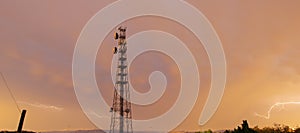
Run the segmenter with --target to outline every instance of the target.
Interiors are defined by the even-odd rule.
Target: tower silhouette
[[[132,114],[130,98],[129,89],[128,78],[127,57],[126,53],[127,49],[126,42],[126,27],[119,27],[117,33],[116,31],[114,38],[119,41],[118,42],[118,46],[113,48],[113,53],[117,55],[118,57],[117,69],[116,76],[116,81],[114,87],[114,93],[113,104],[110,110],[111,114],[112,112],[111,118],[110,133],[131,133],[133,132],[132,125]]]

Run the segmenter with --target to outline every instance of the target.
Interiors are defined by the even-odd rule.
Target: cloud
[[[61,107],[51,105],[47,105],[38,103],[31,103],[22,101],[18,101],[17,103],[27,105],[33,107],[38,108],[49,111],[61,111],[64,109]]]

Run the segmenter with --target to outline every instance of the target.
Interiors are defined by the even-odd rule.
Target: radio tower
[[[116,31],[114,38],[119,41],[118,42],[118,46],[113,48],[113,53],[118,55],[118,62],[116,76],[116,81],[114,87],[114,93],[113,104],[110,110],[112,114],[111,118],[110,133],[133,133],[132,126],[132,113],[130,99],[129,89],[128,78],[127,57],[126,53],[127,49],[126,42],[126,26],[125,28],[121,27],[119,27],[117,33]]]

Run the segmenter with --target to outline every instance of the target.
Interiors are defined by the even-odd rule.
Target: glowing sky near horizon
[[[186,0],[203,13],[213,25],[222,42],[227,61],[227,83],[223,98],[218,110],[209,122],[203,126],[198,126],[198,120],[209,91],[210,77],[210,66],[207,55],[202,45],[191,32],[177,23],[167,19],[155,17],[141,17],[132,19],[125,22],[128,28],[129,35],[148,29],[156,29],[165,31],[179,37],[182,41],[186,43],[196,57],[201,77],[200,91],[196,106],[188,117],[176,130],[196,130],[233,128],[240,124],[246,118],[251,126],[271,126],[275,123],[281,123],[294,127],[299,125],[300,116],[299,112],[300,92],[300,24],[300,1],[296,0],[283,1],[275,0],[268,0],[264,1],[256,0],[240,1],[236,0],[222,1]],[[0,70],[6,77],[8,83],[20,107],[28,110],[25,122],[24,128],[28,130],[40,131],[59,130],[90,129],[96,128],[84,115],[76,98],[72,82],[72,57],[76,41],[84,25],[94,14],[113,1],[96,1],[74,0],[53,1],[49,0],[39,1],[29,0],[25,1],[4,0],[0,2]],[[160,114],[169,109],[176,99],[179,87],[178,69],[170,58],[162,54],[156,53],[145,53],[132,62],[132,76],[134,88],[142,88],[138,92],[146,92],[149,87],[147,78],[152,71],[159,70],[165,72],[169,81],[166,91],[167,98],[162,99],[156,104],[148,108],[158,110],[154,113]],[[108,103],[112,95],[111,77],[105,77],[110,71],[110,65],[112,56],[111,52],[114,42],[112,38],[113,30],[104,41],[96,61],[96,72],[98,83],[104,88],[110,88],[102,91]],[[0,130],[15,130],[19,119],[19,114],[9,93],[1,79],[0,84]],[[149,111],[143,111],[143,107],[136,107],[135,118],[150,118],[156,114]],[[284,109],[279,108],[284,104]],[[148,116],[143,116],[144,112]]]

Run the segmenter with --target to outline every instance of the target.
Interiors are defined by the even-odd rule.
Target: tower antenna
[[[113,39],[118,40],[118,46],[113,48],[113,53],[118,55],[118,62],[116,76],[116,81],[114,87],[114,93],[113,104],[110,110],[112,114],[111,118],[110,133],[133,133],[132,124],[132,112],[131,107],[130,96],[128,80],[127,56],[126,53],[127,49],[126,42],[126,27],[119,27],[117,32],[115,34]]]

